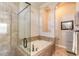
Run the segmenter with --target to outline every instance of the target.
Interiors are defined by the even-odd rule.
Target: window
[[[7,32],[7,24],[5,23],[0,23],[0,34],[6,34]]]

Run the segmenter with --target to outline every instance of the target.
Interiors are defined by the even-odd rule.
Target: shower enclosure
[[[18,24],[18,46],[16,52],[17,55],[26,56],[52,56],[50,55],[54,54],[55,49],[54,40],[54,28],[50,28],[53,27],[54,27],[54,20],[52,20],[52,17],[50,20],[50,16],[51,18],[52,16],[53,15],[49,16],[50,15],[52,10],[51,9],[50,7],[46,7],[46,6],[43,8],[41,8],[41,13],[39,9],[34,9],[33,5],[31,8],[31,4],[30,4],[26,2],[27,3],[20,3],[19,5],[19,9],[20,9],[18,13],[18,19],[19,17]],[[53,25],[52,23],[53,22]]]
[[[31,38],[31,4],[26,2],[21,3],[23,2],[19,3],[19,7],[18,18],[19,18],[18,23],[18,44],[19,50],[20,48],[22,52],[23,51],[25,50],[26,53],[23,55],[30,55],[31,53],[31,42],[30,44]]]

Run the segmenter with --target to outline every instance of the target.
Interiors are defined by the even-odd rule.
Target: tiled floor
[[[67,54],[65,49],[60,47],[56,47],[54,56],[66,56]]]
[[[54,55],[52,56],[75,56],[72,54],[67,52],[66,49],[60,47],[56,47],[56,50]]]

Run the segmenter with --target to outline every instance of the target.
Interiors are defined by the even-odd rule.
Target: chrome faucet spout
[[[34,51],[34,44],[32,44],[32,51]]]

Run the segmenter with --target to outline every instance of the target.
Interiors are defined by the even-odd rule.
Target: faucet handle
[[[34,51],[34,44],[32,44],[32,51]]]
[[[38,51],[38,47],[37,46],[36,51]]]

